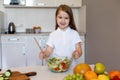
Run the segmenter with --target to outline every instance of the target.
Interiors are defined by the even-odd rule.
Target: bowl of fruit
[[[46,62],[49,69],[50,70],[53,72],[59,72],[57,73],[62,72],[63,72],[67,71],[70,67],[72,62],[72,58],[66,57],[61,56],[63,57],[58,56],[56,57],[57,56],[53,57],[50,57],[46,59]]]

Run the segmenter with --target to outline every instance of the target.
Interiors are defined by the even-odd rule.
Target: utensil
[[[34,39],[36,43],[41,51],[42,53],[43,51],[43,50],[35,37],[34,38]],[[43,64],[43,58],[42,60],[42,66]]]
[[[40,45],[35,37],[34,38],[34,39],[40,50],[43,52],[43,51]]]

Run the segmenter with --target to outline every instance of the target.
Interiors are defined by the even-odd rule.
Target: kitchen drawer
[[[1,36],[1,42],[4,43],[12,43],[10,42],[15,43],[13,42],[17,43],[16,42],[18,43],[25,42],[25,37],[23,36]]]

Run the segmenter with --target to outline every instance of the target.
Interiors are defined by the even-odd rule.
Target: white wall
[[[15,23],[17,32],[25,32],[26,27],[27,28],[31,28],[36,25],[40,25],[42,27],[42,31],[45,32],[50,32],[48,31],[54,30],[54,16],[55,10],[53,9],[49,9],[33,8],[7,8],[6,10],[5,8],[6,18],[6,23],[5,27],[7,28],[8,25],[11,21]]]
[[[31,28],[36,25],[40,25],[42,28],[42,32],[48,32],[53,31],[55,27],[54,28],[55,22],[55,14],[56,8],[7,8],[3,9],[5,10],[5,16],[6,14],[5,21],[5,28],[7,29],[9,22],[11,22],[11,21],[15,23],[17,31],[18,32],[25,32],[26,27],[27,28]],[[86,17],[80,16],[84,14],[81,12],[80,11],[78,8],[74,8],[73,11],[76,24],[77,25],[79,30],[81,31],[79,32],[84,32],[84,27],[85,27],[84,23],[84,19],[82,19]]]
[[[3,4],[3,0],[0,0],[0,11],[4,11],[4,8],[2,2]]]

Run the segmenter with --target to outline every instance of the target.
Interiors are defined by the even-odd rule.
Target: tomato
[[[59,67],[55,67],[57,68],[54,68],[54,70],[60,70]]]
[[[62,65],[62,69],[66,69],[67,67],[65,63],[63,62],[60,64]]]

